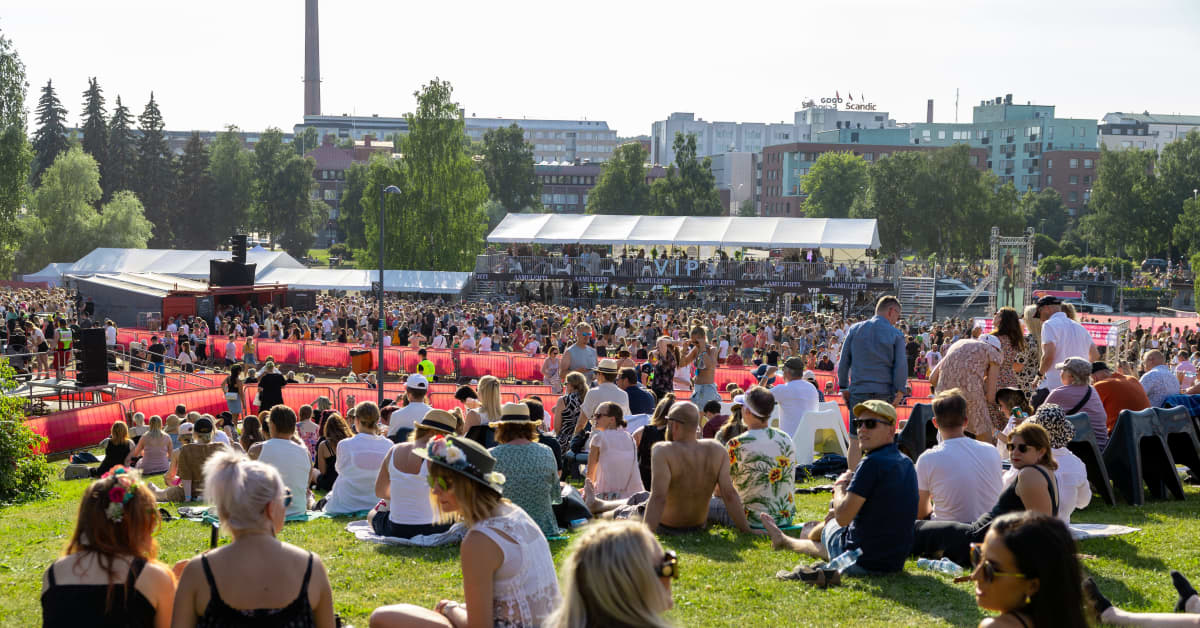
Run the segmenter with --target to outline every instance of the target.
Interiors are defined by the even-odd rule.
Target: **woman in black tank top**
[[[649,491],[651,484],[651,451],[654,445],[665,440],[667,423],[667,414],[675,402],[675,394],[667,393],[657,404],[649,424],[637,429],[633,435],[637,447],[636,451],[639,469],[645,490]]]
[[[1058,488],[1053,475],[1057,465],[1053,458],[1048,434],[1042,426],[1027,421],[1011,433],[1009,444],[1013,466],[1017,471],[1017,477],[999,496],[993,509],[969,524],[951,521],[937,521],[921,520],[916,522],[912,556],[937,558],[943,556],[964,567],[970,566],[970,544],[982,542],[993,521],[1004,514],[1023,511],[1036,511],[1056,518],[1058,511]]]

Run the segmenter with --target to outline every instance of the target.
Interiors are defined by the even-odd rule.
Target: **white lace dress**
[[[547,540],[538,525],[521,509],[506,502],[501,505],[499,515],[476,523],[471,529],[486,535],[501,548],[504,560],[494,575],[493,588],[493,614],[495,627],[538,627],[559,604],[561,598],[554,565]]]

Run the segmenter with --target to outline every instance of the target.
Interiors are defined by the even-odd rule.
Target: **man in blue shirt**
[[[843,574],[850,575],[899,572],[912,549],[914,534],[913,526],[918,513],[918,487],[915,468],[911,460],[899,452],[894,442],[897,415],[893,406],[881,400],[867,400],[852,409],[865,456],[854,472],[844,473],[834,484],[831,517],[814,528],[805,540],[785,536],[769,517],[761,518],[775,549],[788,549],[830,561],[846,551],[859,549],[862,555]]]
[[[620,371],[616,385],[627,393],[630,413],[635,415],[640,414],[653,414],[656,403],[653,394],[639,385],[637,369],[625,368]]]
[[[907,366],[904,334],[894,326],[901,318],[901,304],[895,296],[883,296],[877,303],[874,317],[853,325],[846,334],[838,367],[838,377],[846,407],[853,408],[865,401],[873,399],[887,401],[894,405],[900,405],[907,389]],[[855,469],[861,457],[861,448],[853,422],[850,431],[850,449],[848,453],[848,467]]]

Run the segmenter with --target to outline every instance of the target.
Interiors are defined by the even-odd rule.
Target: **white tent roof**
[[[97,248],[76,262],[55,270],[61,274],[87,275],[101,273],[131,273],[152,272],[177,276],[186,278],[207,280],[209,276],[209,259],[232,259],[231,251],[200,251],[194,250]],[[247,252],[247,262],[257,264],[256,279],[260,280],[265,273],[277,268],[302,269],[306,267],[283,251]]]
[[[292,288],[319,290],[369,291],[378,274],[378,270],[346,269],[301,269],[279,268],[269,272],[258,279],[258,283],[274,283],[285,284]],[[385,275],[385,289],[390,292],[417,292],[433,294],[456,294],[462,292],[472,273],[459,272],[386,270]]]
[[[59,282],[64,272],[71,267],[71,263],[51,263],[36,273],[24,275],[22,279],[27,282],[49,282],[55,284]]]
[[[698,217],[542,214],[508,214],[486,239],[494,243],[583,244],[606,245],[633,244],[637,245],[668,244],[679,246],[713,246],[779,248],[878,249],[880,245],[876,219],[835,219],[756,217]]]
[[[101,273],[92,275],[71,275],[74,280],[108,286],[158,297],[164,297],[173,290],[194,291],[202,291],[208,288],[207,283],[184,279],[175,276],[156,273]]]

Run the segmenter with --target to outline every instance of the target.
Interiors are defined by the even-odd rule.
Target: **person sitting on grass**
[[[651,455],[652,484],[649,492],[640,492],[623,501],[608,501],[597,499],[591,481],[585,481],[584,498],[593,514],[605,513],[609,518],[626,519],[640,517],[651,530],[661,533],[685,533],[703,529],[708,522],[730,521],[742,532],[751,532],[742,502],[731,480],[729,453],[716,441],[698,439],[699,411],[695,404],[686,401],[675,404],[667,415],[666,441],[654,445]]]
[[[832,507],[824,523],[813,526],[808,538],[800,539],[785,536],[765,512],[760,518],[776,550],[787,549],[826,560],[830,560],[849,550],[860,549],[863,554],[842,574],[854,576],[901,571],[913,544],[912,522],[916,521],[918,506],[917,480],[914,465],[895,446],[896,414],[893,405],[881,400],[866,400],[853,408],[859,441],[864,455],[855,470],[846,472],[834,483]]]
[[[441,599],[432,611],[409,603],[377,608],[371,615],[370,626],[377,628],[417,626],[540,626],[561,601],[549,545],[538,526],[524,511],[501,496],[506,477],[494,470],[496,461],[481,445],[466,438],[439,435],[429,441],[426,448],[414,452],[428,462],[428,480],[441,513],[456,513],[470,528],[461,545],[461,555],[465,603]]]
[[[564,601],[542,625],[547,628],[621,627],[669,628],[673,626],[661,615],[673,607],[671,580],[679,578],[678,556],[672,551],[665,550],[645,526],[629,521],[600,521],[587,526],[574,542],[563,563],[561,581]]]
[[[336,467],[338,476],[324,501],[323,510],[332,514],[351,513],[370,510],[377,504],[375,487],[382,464],[393,445],[392,441],[378,433],[380,411],[375,402],[365,401],[355,406],[355,424],[357,432],[352,438],[339,441],[336,447]]]
[[[965,429],[967,418],[967,401],[957,388],[939,393],[933,401],[934,424],[937,428],[941,441],[937,446],[922,453],[916,463],[919,495],[918,518],[942,521],[972,522],[991,508],[1003,488],[1001,478],[1003,471],[1000,454],[994,446],[965,436]]]
[[[297,420],[295,412],[287,405],[277,404],[269,410],[270,438],[254,445],[248,453],[250,458],[270,465],[278,471],[293,496],[287,508],[287,516],[302,515],[309,506],[307,495],[307,488],[309,484],[311,464],[306,447],[294,437]]]
[[[327,491],[331,490],[338,476],[336,465],[337,458],[336,453],[337,444],[343,440],[352,438],[354,434],[343,417],[335,412],[327,417],[324,424],[323,439],[318,443],[316,463],[309,475],[314,489]]]
[[[1018,472],[1013,483],[1003,490],[991,510],[969,524],[952,521],[916,521],[912,555],[935,558],[946,557],[963,567],[970,566],[970,544],[982,542],[994,520],[1001,515],[1026,510],[1032,510],[1054,517],[1058,514],[1058,490],[1052,474],[1057,467],[1052,453],[1048,434],[1042,426],[1027,421],[1012,432],[1008,444],[1012,465]]]
[[[261,622],[276,626],[314,626],[318,628],[331,628],[335,625],[331,587],[325,567],[319,556],[277,539],[293,496],[275,467],[231,451],[223,451],[205,463],[204,472],[208,500],[212,503],[222,525],[232,537],[231,542],[183,563],[175,600],[172,626],[190,628],[196,626],[243,626]]]
[[[778,526],[791,526],[795,511],[793,496],[795,485],[795,454],[791,438],[784,431],[769,426],[768,421],[775,407],[775,400],[772,391],[760,386],[753,386],[744,395],[743,417],[748,430],[727,442],[731,479],[744,506],[747,518],[753,527],[760,527],[759,514],[767,514]]]
[[[556,521],[554,506],[562,501],[561,491],[558,479],[558,469],[552,449],[538,441],[537,426],[540,421],[532,419],[530,406],[523,403],[506,403],[502,407],[499,419],[488,424],[495,430],[495,439],[498,444],[488,451],[496,460],[496,470],[507,478],[502,493],[504,497],[525,511],[547,537],[557,536],[561,533]]]
[[[586,478],[591,481],[600,499],[613,500],[624,499],[645,490],[637,467],[636,445],[626,429],[626,424],[622,407],[613,402],[607,401],[597,405],[592,415],[595,426],[587,445],[588,453]]]
[[[428,482],[428,464],[414,452],[424,450],[430,439],[438,435],[450,435],[455,433],[457,419],[445,410],[431,409],[415,426],[407,441],[392,446],[381,463],[375,483],[375,495],[383,501],[370,512],[367,518],[376,534],[389,537],[410,538],[416,536],[442,533],[449,529],[453,523],[439,521],[445,517],[434,509]]]
[[[169,469],[172,450],[172,440],[163,430],[162,420],[160,416],[154,415],[150,418],[148,430],[139,440],[137,445],[130,455],[130,459],[139,458],[136,466],[143,474],[154,475],[161,474]]]
[[[110,435],[104,442],[105,454],[103,459],[98,467],[90,469],[90,474],[92,478],[100,477],[115,467],[124,465],[131,456],[133,444],[129,437],[128,425],[123,421],[118,420],[113,423],[110,429]]]
[[[204,477],[203,470],[205,462],[216,453],[230,450],[226,444],[213,442],[213,434],[215,427],[210,419],[200,418],[192,428],[192,433],[183,435],[184,439],[190,438],[193,442],[185,443],[176,453],[176,458],[173,463],[179,484],[173,485],[170,477],[163,477],[169,483],[166,488],[160,490],[152,484],[147,484],[158,501],[181,502],[199,499],[203,494]],[[172,475],[169,469],[167,475]]]
[[[154,534],[160,522],[154,496],[134,470],[116,466],[84,491],[79,507],[74,531],[63,554],[45,572],[41,587],[42,625],[48,628],[77,628],[82,625],[103,626],[169,626],[175,594],[175,581],[168,567],[156,561],[158,549]]]
[[[1156,628],[1192,627],[1200,625],[1200,598],[1190,582],[1178,571],[1172,570],[1170,575],[1179,597],[1174,609],[1174,614],[1162,613],[1138,613],[1126,611],[1114,606],[1110,600],[1102,594],[1094,580],[1090,577],[1083,582],[1084,592],[1089,599],[1098,623],[1109,625],[1126,625]]]
[[[1076,553],[1076,545],[1067,527],[1054,517],[1038,512],[1026,511],[1004,515],[996,518],[982,542],[970,545],[971,580],[975,581],[975,598],[979,608],[1001,612],[1000,616],[984,618],[979,624],[979,628],[1087,628],[1089,624],[1085,614],[1081,583],[1081,569]]]

